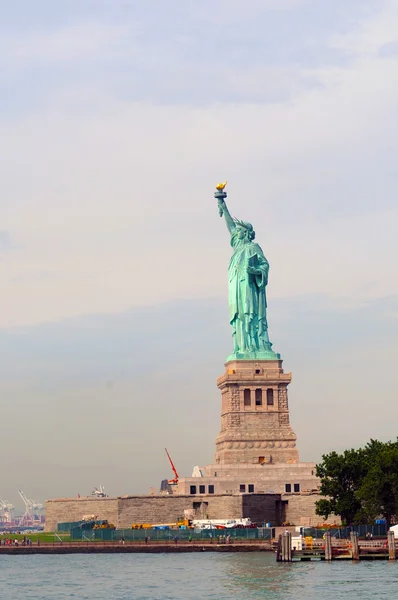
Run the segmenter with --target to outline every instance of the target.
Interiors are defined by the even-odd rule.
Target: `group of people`
[[[220,535],[215,537],[215,540],[219,542],[217,543],[223,544],[221,543],[230,544],[231,542],[231,538],[230,534],[224,535],[220,534]],[[209,535],[211,543],[213,541],[213,537],[211,533]]]
[[[215,536],[215,541],[221,544],[223,543],[226,544],[230,544],[231,542],[231,538],[230,534],[224,535],[220,534],[219,536]],[[213,541],[213,536],[211,532],[209,535],[211,544]],[[179,538],[176,536],[172,539],[174,539],[175,544],[177,544]],[[189,535],[188,540],[188,542],[192,542],[193,538],[192,539],[192,535]]]
[[[229,534],[225,535],[220,534],[219,536],[215,536],[214,540],[218,543],[230,544],[231,542],[231,537]],[[122,536],[118,539],[120,544],[125,544],[125,538],[126,537]],[[145,536],[144,539],[145,544],[148,544],[151,540],[150,536]],[[179,536],[175,535],[172,539],[173,540],[175,544],[177,544],[179,540]],[[187,541],[191,543],[193,540],[192,535],[189,535],[188,539]],[[209,533],[210,542],[212,543],[213,541],[213,537],[212,533]]]
[[[0,539],[0,545],[5,546],[14,546],[18,547],[20,543],[22,547],[23,546],[32,546],[33,544],[32,540],[28,537],[24,536],[22,540],[18,540],[18,538],[6,538]],[[40,541],[41,540],[37,539],[37,545],[40,545]]]

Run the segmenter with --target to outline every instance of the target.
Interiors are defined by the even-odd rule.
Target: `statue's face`
[[[237,235],[238,239],[243,239],[247,237],[247,230],[244,228],[238,225],[236,227]]]

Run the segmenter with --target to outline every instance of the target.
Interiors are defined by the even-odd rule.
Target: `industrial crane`
[[[179,480],[179,476],[177,472],[173,462],[166,448],[165,447],[165,451],[169,460],[170,464],[175,476],[173,479],[169,480],[168,479],[168,484],[171,485],[177,485]]]
[[[32,500],[28,499],[22,490],[18,490],[18,492],[25,505],[25,513],[21,518],[19,522],[20,525],[28,525],[34,523],[35,519],[35,511],[39,511],[44,508],[43,504],[38,503]]]
[[[99,490],[96,486],[94,489],[92,493],[92,495],[96,496],[97,497],[107,497],[107,495],[105,492],[104,485],[102,484],[100,484]]]

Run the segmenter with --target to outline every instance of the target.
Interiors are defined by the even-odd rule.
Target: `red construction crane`
[[[173,479],[167,481],[169,485],[174,485],[178,484],[179,478],[179,476],[177,472],[173,462],[166,448],[165,447],[165,451],[169,460],[170,464],[175,476]]]

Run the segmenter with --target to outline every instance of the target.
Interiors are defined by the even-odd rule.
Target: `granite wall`
[[[205,519],[232,519],[248,517],[257,522],[279,522],[280,498],[279,494],[231,494],[215,495],[211,494],[198,496],[184,495],[130,496],[115,498],[88,498],[72,499],[64,498],[46,501],[46,531],[56,531],[58,522],[69,522],[78,521],[85,515],[95,515],[99,519],[106,519],[119,528],[130,528],[133,523],[143,524],[170,523],[176,522],[178,518],[183,517],[185,510],[189,510],[196,518]]]

